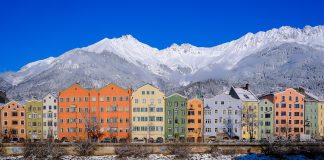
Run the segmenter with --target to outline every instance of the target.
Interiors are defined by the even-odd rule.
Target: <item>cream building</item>
[[[57,97],[52,94],[47,94],[43,99],[43,139],[58,139],[57,127],[58,123],[58,112]]]
[[[164,141],[164,123],[165,101],[165,94],[155,87],[149,84],[146,84],[135,91],[132,95],[132,140],[135,141],[139,139],[142,139],[148,142],[160,142]]]
[[[241,121],[242,129],[242,139],[248,140],[253,139],[259,140],[260,139],[259,134],[259,124],[260,122],[258,117],[259,113],[259,109],[258,105],[259,101],[257,97],[249,90],[249,88],[248,83],[245,87],[231,87],[230,93],[229,94],[234,98],[236,98],[240,100],[243,108],[242,111],[242,119],[241,117],[242,123]]]
[[[324,139],[324,100],[320,101],[318,103],[318,128],[319,136],[321,136],[317,138],[321,139]]]

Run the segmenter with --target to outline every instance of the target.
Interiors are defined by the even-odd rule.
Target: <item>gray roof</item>
[[[320,101],[320,98],[317,96],[311,93],[312,92],[305,91],[305,94],[309,97],[310,97],[315,100],[318,101]]]
[[[234,90],[239,97],[242,101],[256,101],[257,103],[258,99],[251,91],[243,89],[244,88],[238,88],[240,87],[235,88],[233,87]]]

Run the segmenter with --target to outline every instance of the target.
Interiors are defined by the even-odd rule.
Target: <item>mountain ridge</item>
[[[126,81],[130,84],[133,80],[135,84],[152,83],[164,89],[171,88],[177,86],[185,86],[198,81],[203,81],[207,79],[219,79],[232,81],[230,77],[237,77],[242,76],[242,80],[246,79],[253,80],[240,73],[246,72],[250,77],[252,73],[258,73],[257,68],[248,68],[248,71],[242,71],[238,72],[237,68],[252,65],[262,59],[262,57],[254,56],[261,53],[277,55],[273,59],[279,58],[284,58],[283,55],[290,53],[295,48],[300,48],[301,58],[307,59],[308,54],[321,59],[324,52],[324,26],[316,26],[314,27],[306,26],[302,29],[284,26],[277,29],[272,29],[268,31],[261,31],[254,34],[248,33],[238,39],[212,47],[197,47],[188,43],[180,44],[173,44],[169,47],[162,49],[155,48],[141,42],[130,35],[125,35],[119,38],[105,38],[98,42],[88,46],[70,50],[57,57],[50,57],[44,60],[36,61],[23,66],[18,72],[8,72],[0,74],[0,78],[4,80],[0,89],[7,90],[9,96],[21,98],[25,96],[31,96],[26,93],[17,94],[13,92],[31,92],[35,85],[44,84],[58,90],[67,86],[51,75],[56,73],[58,77],[69,79],[69,83],[73,83],[74,79],[85,83],[91,87],[95,86],[99,86],[110,81],[117,81],[125,85],[122,81]],[[324,62],[308,60],[317,64],[314,65],[310,64],[305,64],[313,67],[322,68]],[[57,86],[49,85],[50,77],[57,80]],[[279,69],[284,66],[276,65],[274,61],[267,65],[273,65]],[[48,92],[51,89],[43,85],[40,89]],[[248,57],[251,57],[248,64],[241,63]],[[267,52],[278,47],[280,49],[276,52]],[[77,78],[77,74],[85,76]],[[301,60],[297,59],[298,63],[303,63]],[[265,72],[272,72],[272,70],[266,70]],[[129,79],[123,80],[123,76]],[[304,68],[299,67],[302,72]],[[262,81],[257,78],[256,81]],[[41,93],[32,93],[41,95]],[[72,78],[69,76],[76,76]],[[41,76],[44,80],[40,79]]]

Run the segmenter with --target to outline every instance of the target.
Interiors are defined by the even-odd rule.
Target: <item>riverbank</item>
[[[192,154],[186,159],[193,160],[275,160],[279,158],[274,156],[269,156],[261,154],[246,154],[226,155],[220,155],[216,157],[214,157],[210,154]],[[98,156],[92,156],[84,157],[78,156],[66,155],[61,158],[61,160],[116,160],[118,159],[116,155]],[[324,157],[322,156],[315,156],[311,157],[299,154],[295,155],[284,155],[283,158],[289,160],[307,160],[312,159],[319,160],[324,159]],[[142,158],[142,160],[174,160],[176,159],[174,155],[153,154],[151,154],[146,158]],[[21,160],[25,159],[21,156],[13,157],[1,157],[0,155],[0,159],[13,160]],[[137,160],[138,158],[127,157],[126,159],[131,160]]]

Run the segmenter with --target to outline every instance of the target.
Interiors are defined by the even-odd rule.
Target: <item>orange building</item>
[[[188,122],[187,127],[187,141],[190,142],[202,142],[203,140],[203,120],[204,122],[203,113],[203,101],[196,98],[194,98],[187,101],[187,118]]]
[[[91,139],[93,141],[99,141],[105,138],[109,138],[113,141],[117,141],[121,139],[128,139],[128,134],[130,111],[130,102],[129,98],[131,94],[130,90],[125,90],[114,84],[110,84],[100,89],[86,89],[77,84],[73,84],[72,86],[64,90],[59,93],[59,111],[58,115],[59,121],[59,139],[63,140],[66,139],[71,141]]]
[[[131,97],[132,93],[131,89],[125,89],[118,86],[114,84],[109,84],[99,90],[99,97],[100,115],[100,119],[101,127],[104,133],[102,138],[107,138],[112,140],[112,142],[117,142],[128,141],[131,139],[130,135],[130,128],[131,106]]]
[[[26,140],[26,134],[25,113],[25,107],[14,101],[12,101],[0,107],[1,111],[0,110],[1,116],[0,115],[1,120],[1,124],[0,129],[1,127],[1,137],[2,137],[4,141],[18,141],[22,142]]]
[[[284,91],[272,93],[272,94],[261,96],[269,100],[275,105],[274,110],[274,133],[278,140],[279,139],[297,139],[302,135],[304,134],[304,95],[301,94],[292,88],[289,88]]]

